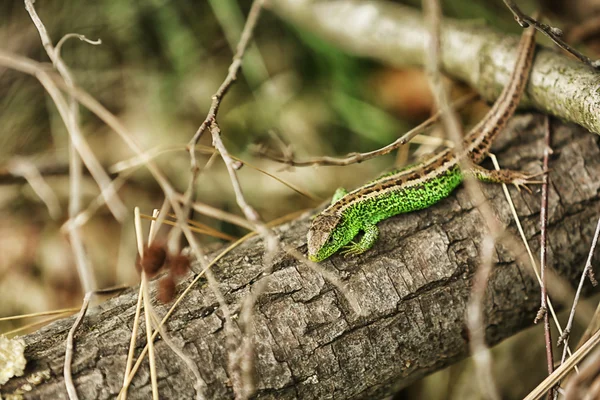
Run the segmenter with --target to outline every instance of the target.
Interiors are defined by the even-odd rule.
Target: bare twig
[[[69,172],[69,168],[67,164],[60,164],[56,163],[50,164],[41,164],[35,163],[34,166],[38,171],[41,176],[45,178],[51,176],[66,176]],[[9,184],[18,184],[27,183],[27,181],[22,175],[16,174],[18,175],[13,174],[8,166],[0,169],[0,185]]]
[[[550,375],[525,397],[524,400],[536,400],[540,398],[558,382],[562,379],[586,356],[600,343],[600,331],[598,331],[593,335],[591,336],[589,340],[584,343],[579,349]]]
[[[59,218],[61,214],[61,208],[58,199],[50,186],[46,182],[39,171],[34,164],[27,160],[21,158],[17,158],[10,161],[8,167],[10,173],[17,176],[22,176],[29,184],[33,190],[44,203],[48,209],[49,214],[54,221]]]
[[[233,161],[220,137],[220,129],[217,122],[217,114],[223,97],[236,79],[242,64],[242,60],[251,38],[262,9],[264,0],[254,0],[227,75],[225,79],[213,97],[211,106],[207,116],[188,144],[192,173],[186,194],[184,198],[183,208],[184,212],[190,209],[192,200],[191,194],[198,174],[199,169],[195,153],[195,148],[203,132],[208,128],[211,132],[213,145],[218,151],[225,163],[234,189],[237,203],[244,214],[255,230],[263,237],[266,247],[265,257],[266,275],[270,274],[272,266],[272,258],[278,246],[278,239],[261,220],[258,214],[245,200],[237,176]],[[253,360],[245,356],[248,352],[249,341],[253,341],[253,322],[241,325],[245,340],[241,350],[238,346],[230,350],[229,354],[231,379],[234,392],[241,398],[248,398],[254,390],[250,371]],[[253,296],[259,296],[265,283],[256,285]],[[234,340],[232,331],[227,340]],[[211,275],[208,269],[206,273],[209,280]],[[242,362],[238,362],[241,357]]]
[[[79,107],[73,96],[69,95],[68,106],[61,113],[58,101],[53,98],[66,125],[71,138],[69,149],[70,159],[70,184],[69,215],[70,219],[79,213],[81,206],[82,156],[90,171],[102,190],[110,186],[110,179],[94,156],[84,139],[79,126]],[[60,74],[69,88],[74,88],[74,81],[70,72],[60,55],[60,45],[55,49],[43,23],[37,14],[32,0],[25,0],[25,7],[38,31],[43,45],[55,68]],[[83,288],[86,293],[96,289],[96,284],[92,268],[86,255],[79,227],[73,225],[73,229],[69,230],[69,236],[74,256]],[[106,198],[107,204],[117,220],[122,220],[125,213],[125,208],[114,192],[106,192]],[[58,92],[56,96],[63,97]]]
[[[570,312],[568,321],[564,331],[559,338],[559,344],[564,342],[565,348],[561,360],[561,364],[563,364],[566,357],[566,349],[568,346],[569,335],[572,327],[576,309],[583,286],[583,285],[588,274],[588,270],[592,267],[591,263],[600,233],[600,219],[599,217],[587,260],[578,285]]]
[[[551,152],[551,141],[550,116],[545,116],[544,120],[545,142],[543,162],[543,178],[540,213],[540,225],[541,229],[540,246],[540,266],[541,288],[541,303],[540,308],[534,322],[537,323],[542,317],[544,321],[544,334],[548,374],[552,373],[554,369],[553,349],[552,344],[549,316],[547,308],[547,300],[546,279],[545,275],[547,258],[547,235],[548,213],[548,192],[549,180],[548,171],[549,155]],[[554,389],[548,393],[549,399],[554,397]]]
[[[76,215],[69,218],[61,227],[61,232],[68,233],[70,229],[75,229],[76,227],[80,227],[86,224],[101,207],[106,204],[104,195],[101,192],[94,200],[89,203],[86,209],[82,210]],[[119,174],[110,184],[110,190],[118,191],[126,182],[128,178],[134,171],[132,169]]]
[[[78,328],[81,324],[87,311],[92,296],[98,294],[108,294],[118,292],[124,289],[121,287],[112,287],[110,288],[102,289],[91,292],[85,294],[79,314],[68,333],[66,341],[65,359],[64,363],[63,372],[68,395],[71,400],[78,399],[77,393],[72,378],[71,367],[74,349],[74,336]]]
[[[55,48],[55,52],[57,56],[59,56],[63,45],[68,39],[75,38],[85,42],[92,45],[98,45],[102,44],[102,43],[101,39],[94,40],[88,39],[85,35],[74,33],[68,33],[61,38],[57,44]]]
[[[253,32],[259,17],[262,10],[264,0],[255,0],[250,10],[233,58],[231,65],[229,67],[228,74],[212,98],[212,103],[207,116],[194,135],[188,144],[192,163],[192,168],[197,168],[197,164],[194,152],[194,148],[197,144],[202,134],[216,118],[220,105],[222,99],[232,85],[237,79],[237,75],[241,67],[243,57],[252,38]]]
[[[156,328],[162,339],[169,347],[186,365],[190,369],[196,380],[194,387],[196,392],[196,399],[200,400],[205,398],[204,394],[206,386],[205,382],[201,376],[197,366],[187,354],[175,344],[163,327],[159,322],[159,318],[153,308],[149,308],[149,312],[146,316],[151,318],[152,322]],[[150,247],[153,242],[156,235],[169,210],[169,203],[165,200],[160,210],[154,209],[152,217],[154,218],[151,222],[148,238],[148,247]],[[150,294],[149,290],[147,290],[148,297]],[[153,336],[151,336],[151,340],[153,340]]]
[[[63,119],[67,121],[67,107],[58,89],[60,87],[65,90],[112,128],[137,155],[145,154],[140,147],[132,138],[132,136],[116,117],[90,95],[78,87],[71,87],[60,80],[54,81],[44,67],[35,61],[14,54],[10,54],[0,50],[0,64],[35,76],[45,88],[57,105]],[[172,207],[177,217],[177,221],[190,245],[197,260],[204,266],[206,265],[204,254],[192,232],[185,223],[186,219],[176,198],[176,193],[172,186],[160,170],[151,159],[146,159],[146,166],[161,187]],[[231,312],[211,272],[207,270],[206,275],[209,286],[214,293],[226,320],[225,329],[230,332],[233,328],[231,322]],[[137,368],[135,365],[132,372],[128,377],[125,386],[129,384]],[[122,388],[121,395],[124,391]]]
[[[562,39],[563,32],[559,29],[540,22],[536,19],[524,14],[519,8],[513,0],[503,0],[505,4],[513,14],[517,22],[524,28],[526,28],[531,25],[551,39],[555,44],[578,59],[582,62],[596,68],[600,67],[600,64],[598,60],[594,61],[573,48],[564,41]]]
[[[68,395],[71,400],[77,400],[78,396],[73,383],[71,368],[74,344],[74,334],[82,322],[88,308],[91,296],[95,293],[91,292],[87,292],[84,297],[80,312],[77,318],[69,331],[66,342],[66,347],[63,375],[64,375],[65,384]]]
[[[123,384],[121,390],[123,394],[122,399],[126,400],[127,396],[127,387],[128,389],[127,380],[129,375],[132,369],[133,360],[137,338],[137,335],[139,327],[139,322],[141,311],[142,302],[143,296],[143,288],[141,284],[138,293],[138,300],[136,306],[136,310],[131,334],[129,347]]]
[[[237,175],[233,160],[230,156],[220,137],[220,129],[214,120],[210,127],[214,147],[218,150],[226,165],[236,198],[236,202],[246,217],[252,224],[256,232],[263,237],[266,249],[264,260],[265,269],[263,278],[255,285],[253,292],[248,295],[248,299],[244,303],[251,307],[267,285],[272,268],[273,257],[279,245],[279,240],[273,233],[261,220],[257,212],[245,200]],[[254,335],[254,325],[251,313],[252,309],[242,309],[241,329],[243,334],[242,344],[239,348],[235,349],[235,353],[230,355],[236,360],[233,364],[239,363],[240,371],[239,387],[235,378],[233,383],[236,394],[242,398],[248,398],[254,391],[252,376],[253,357],[250,349]],[[237,370],[238,366],[234,365],[232,369]]]
[[[194,388],[196,392],[196,400],[206,399],[204,393],[206,388],[206,384],[200,374],[198,367],[194,361],[180,348],[178,346],[168,334],[165,330],[163,325],[161,325],[158,317],[153,311],[151,314],[153,324],[156,326],[156,329],[161,336],[161,338],[178,357],[183,361],[193,374],[196,381],[194,385]]]
[[[96,115],[115,131],[136,154],[144,156],[144,152],[132,138],[133,136],[119,120],[101,104],[97,100],[78,87],[71,88],[59,80],[54,81],[42,65],[30,59],[0,50],[0,64],[35,76],[46,89],[55,102],[59,103],[59,110],[66,108],[63,104],[65,100],[60,97],[58,86],[72,95],[83,105]],[[202,266],[206,266],[205,256],[194,235],[185,222],[186,219],[178,202],[177,194],[172,186],[154,162],[148,158],[145,165],[158,183],[169,201],[177,217],[177,222],[181,227],[184,234],[189,243],[196,258]],[[207,271],[206,276],[209,286],[214,293],[226,320],[225,327],[226,331],[232,329],[231,320],[231,313],[212,273]],[[130,382],[136,369],[135,365],[127,380],[128,385]]]
[[[152,335],[153,327],[152,329],[151,312],[150,293],[148,285],[148,277],[143,267],[141,270],[141,279],[142,295],[144,306],[144,316],[146,328],[146,333],[148,348],[152,393],[153,400],[158,400],[159,396],[158,391],[154,345]],[[144,256],[144,247],[142,233],[141,221],[139,208],[135,206],[134,213],[134,218],[138,252],[141,261]]]
[[[510,193],[506,184],[502,184],[502,188],[508,203],[522,243],[525,248],[529,261],[528,263],[531,267],[532,274],[536,277],[538,284],[542,286],[541,276],[538,270],[539,269],[538,264],[529,245],[513,201],[510,195]],[[554,283],[556,293],[562,293],[561,298],[564,305],[566,303],[564,292],[568,291],[569,288],[564,287],[559,278],[555,275],[550,275],[551,270],[545,270],[549,278],[547,284]],[[557,316],[551,300],[547,297],[546,299],[547,307],[552,317],[559,334],[562,334],[563,330]],[[505,239],[508,245],[513,251],[520,250],[520,247],[516,241],[512,236],[506,235]],[[490,154],[490,157],[496,169],[500,171],[500,167],[494,154]],[[570,348],[566,348],[570,355],[571,353]],[[521,261],[525,263],[525,259]]]
[[[433,125],[440,119],[441,111],[438,111],[432,116],[405,134],[395,141],[379,149],[363,153],[350,153],[345,156],[339,158],[335,157],[316,157],[303,160],[294,159],[291,154],[280,156],[273,153],[263,148],[257,148],[255,152],[256,154],[280,163],[298,167],[315,165],[326,166],[343,166],[361,162],[390,153],[411,141],[417,135]],[[460,109],[477,98],[477,94],[473,93],[464,96],[453,103],[452,107],[456,109]]]
[[[477,182],[472,178],[467,177],[465,185],[471,199],[478,207],[487,224],[488,231],[482,241],[482,261],[473,279],[472,293],[467,308],[467,322],[470,338],[469,344],[478,375],[481,395],[489,399],[500,399],[494,380],[492,370],[492,357],[485,341],[484,317],[482,307],[483,298],[493,262],[492,256],[497,235],[502,229],[494,218],[491,208],[487,202]],[[442,122],[447,135],[454,142],[457,154],[464,154],[463,147],[462,129],[456,115],[450,106],[447,92],[443,85],[441,73],[440,42],[441,9],[437,0],[423,0],[425,22],[429,29],[426,51],[426,68],[429,78],[431,89],[441,114]],[[460,157],[460,167],[466,171],[471,167],[466,157]]]
[[[493,267],[493,257],[495,250],[495,241],[493,236],[488,234],[483,239],[480,248],[481,256],[481,262],[473,276],[471,294],[467,308],[467,325],[469,328],[471,354],[475,364],[475,368],[482,396],[488,399],[500,399],[493,375],[492,364],[492,355],[485,341],[485,330],[483,306],[488,281]]]
[[[34,327],[43,326],[48,324],[61,318],[70,316],[75,312],[68,312],[68,311],[63,314],[55,314],[51,317],[25,325],[19,327],[10,331],[1,333],[6,336],[10,336],[23,333]]]
[[[34,318],[51,315],[61,314],[79,311],[81,307],[75,307],[73,308],[67,308],[55,310],[25,314],[4,317],[0,317],[0,322],[5,321],[17,320],[19,319]]]

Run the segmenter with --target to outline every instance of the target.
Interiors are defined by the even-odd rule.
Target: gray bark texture
[[[429,209],[382,220],[380,239],[372,250],[352,259],[335,255],[321,266],[340,277],[359,301],[365,314],[360,317],[353,313],[344,296],[318,274],[284,253],[277,255],[273,274],[265,292],[258,300],[254,310],[255,323],[256,399],[353,399],[382,398],[420,378],[468,356],[468,334],[465,327],[465,310],[470,291],[470,280],[479,263],[479,248],[484,230],[483,220],[461,186],[448,198]],[[583,268],[600,209],[600,149],[598,137],[576,126],[553,123],[554,152],[550,165],[549,264],[568,281],[576,282]],[[92,309],[75,335],[76,347],[73,364],[73,379],[81,399],[113,399],[120,390],[135,310],[137,289],[132,289]],[[227,353],[223,313],[210,289],[201,281],[182,302],[166,326],[172,338],[197,364],[206,385],[206,399],[224,399],[233,397],[227,369]],[[532,324],[540,303],[539,286],[531,274],[531,265],[517,265],[516,257],[499,244],[483,307],[487,340],[491,346]],[[11,379],[0,391],[3,396],[19,393],[26,399],[67,399],[63,376],[65,338],[73,322],[73,317],[58,321],[24,337],[28,364],[25,376]],[[242,300],[262,278],[264,248],[260,239],[255,236],[230,253],[212,269],[232,310],[237,314]],[[524,115],[515,117],[493,147],[503,167],[539,172],[543,148],[542,116]],[[194,398],[194,377],[184,363],[158,338],[156,345],[160,396],[165,399]],[[539,253],[539,189],[531,194],[510,189],[533,251]],[[282,241],[305,252],[305,237],[310,218],[306,216],[275,229]],[[500,185],[483,185],[485,193],[500,219],[512,232],[516,231]],[[149,367],[145,360],[129,391],[129,399],[150,399]],[[140,325],[137,355],[145,343],[144,324]],[[165,314],[167,306],[156,304],[160,316]]]
[[[376,59],[388,64],[402,67],[424,65],[427,31],[421,11],[388,1],[363,0],[268,0],[267,6],[283,19],[313,33],[352,54]],[[441,33],[441,61],[444,72],[467,83],[489,101],[494,100],[507,82],[515,61],[518,37],[502,34],[487,27],[480,21],[460,21],[447,18],[442,20]],[[532,106],[541,111],[578,124],[600,135],[600,92],[598,88],[600,72],[556,51],[539,46],[527,86],[523,104]],[[538,32],[538,40],[542,37]]]

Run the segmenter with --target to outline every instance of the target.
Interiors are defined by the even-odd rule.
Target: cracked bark
[[[344,298],[321,277],[283,253],[278,255],[269,287],[256,305],[257,397],[279,399],[337,398],[341,399],[380,398],[432,372],[469,355],[464,321],[471,276],[478,264],[483,221],[461,187],[453,195],[429,209],[391,218],[380,223],[381,235],[373,250],[355,258],[334,257],[322,266],[339,274],[358,298],[367,315],[359,317],[353,314]],[[597,137],[576,126],[556,122],[554,127],[549,216],[549,265],[574,283],[584,265],[594,229],[593,221],[600,213],[600,148]],[[73,367],[74,381],[81,399],[113,399],[121,385],[138,290],[133,289],[91,310],[77,334]],[[170,334],[196,362],[208,387],[207,398],[232,398],[226,368],[226,350],[221,310],[207,286],[199,283],[167,323]],[[492,345],[532,324],[539,305],[539,286],[530,275],[528,265],[515,265],[515,257],[499,244],[484,304],[487,340]],[[25,398],[67,399],[62,376],[65,338],[74,318],[66,318],[25,337],[28,366],[24,377],[13,378],[0,391],[3,396],[20,391]],[[524,115],[514,118],[493,147],[503,167],[539,172],[544,142],[540,115]],[[260,238],[253,238],[229,254],[213,270],[234,311],[260,274],[263,248]],[[160,398],[193,398],[193,375],[161,340],[156,343]],[[534,252],[539,250],[539,194],[511,191]],[[276,229],[284,242],[305,250],[305,236],[309,221],[308,216]],[[509,209],[498,185],[484,185],[485,191],[500,219],[513,230]],[[151,391],[147,366],[144,362],[130,389],[129,399],[148,398]],[[143,330],[138,337],[138,354],[146,340]],[[157,305],[159,313],[164,314],[165,306]]]

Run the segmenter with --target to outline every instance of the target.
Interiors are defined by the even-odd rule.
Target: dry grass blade
[[[579,349],[550,375],[523,399],[526,400],[536,400],[542,397],[549,390],[554,386],[562,379],[586,356],[600,343],[600,331],[598,331]]]
[[[158,390],[156,366],[152,329],[151,315],[150,292],[148,286],[148,279],[143,267],[141,273],[142,296],[144,305],[144,315],[146,330],[147,343],[149,350],[149,358],[152,392],[153,400],[158,400],[159,396]],[[142,233],[141,221],[139,208],[135,207],[134,214],[135,227],[138,249],[138,253],[141,260],[144,258],[144,247]]]
[[[539,271],[539,267],[528,243],[521,223],[513,201],[509,191],[507,185],[503,184],[502,186],[505,197],[508,203],[521,240],[521,242],[525,248],[529,258],[529,263],[536,278],[541,287],[543,284]],[[551,300],[547,297],[547,306],[551,314],[559,334],[562,334],[563,330],[557,316]],[[497,159],[493,153],[489,155],[496,170],[500,169]],[[567,346],[567,350],[570,355],[570,350]]]
[[[161,326],[165,324],[168,319],[185,297],[210,268],[231,251],[250,238],[258,234],[255,232],[251,232],[230,245],[221,252],[204,267],[188,285],[184,291],[179,295],[159,324]],[[148,346],[146,345],[139,356],[129,375],[125,377],[125,383],[123,387],[126,388],[130,383],[141,364],[148,351]],[[308,210],[301,210],[271,221],[268,226],[277,225],[293,219],[306,212]],[[125,389],[121,389],[118,398],[123,399],[124,397]],[[158,335],[158,331],[156,329],[151,337],[154,338]]]
[[[80,307],[75,307],[71,308],[67,308],[55,310],[25,314],[11,316],[5,317],[0,317],[0,322],[4,321],[8,321],[21,319],[32,318],[50,315],[55,315],[59,314],[72,313],[80,310]]]
[[[237,240],[237,238],[219,231],[211,227],[196,221],[192,220],[188,220],[187,222],[190,226],[190,230],[194,232],[208,235],[214,237],[229,241],[233,241]],[[145,214],[141,214],[140,218],[155,221],[159,219]],[[178,225],[176,221],[165,220],[161,223],[172,226]]]
[[[125,372],[124,375],[122,389],[121,388],[122,398],[125,400],[127,397],[127,390],[129,385],[128,378],[132,369],[133,360],[137,339],[137,335],[139,327],[139,322],[141,313],[141,309],[143,298],[143,287],[140,285],[138,293],[135,316],[134,318],[132,331],[131,333]]]
[[[67,312],[56,314],[52,317],[48,318],[28,324],[15,329],[10,331],[4,332],[3,334],[10,337],[11,336],[23,333],[28,331],[33,328],[43,326],[62,318],[74,314],[74,312]]]

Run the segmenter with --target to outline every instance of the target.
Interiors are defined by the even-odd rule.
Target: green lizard
[[[493,141],[515,111],[526,85],[531,67],[535,48],[535,29],[531,27],[524,31],[517,52],[517,58],[514,69],[507,84],[498,99],[483,119],[465,136],[463,157],[468,157],[472,163],[472,167],[467,171],[461,170],[459,164],[461,156],[451,149],[447,149],[411,166],[389,173],[349,193],[342,188],[338,189],[332,199],[331,205],[314,218],[307,235],[309,260],[318,262],[326,259],[343,247],[343,254],[350,255],[361,254],[371,248],[377,240],[379,232],[376,224],[382,220],[398,214],[424,209],[438,202],[449,195],[464,179],[465,174],[472,174],[483,182],[514,184],[518,188],[540,182],[530,180],[534,175],[528,175],[517,171],[505,170],[486,170],[478,165],[488,154]],[[361,230],[365,233],[357,243],[352,241]]]

